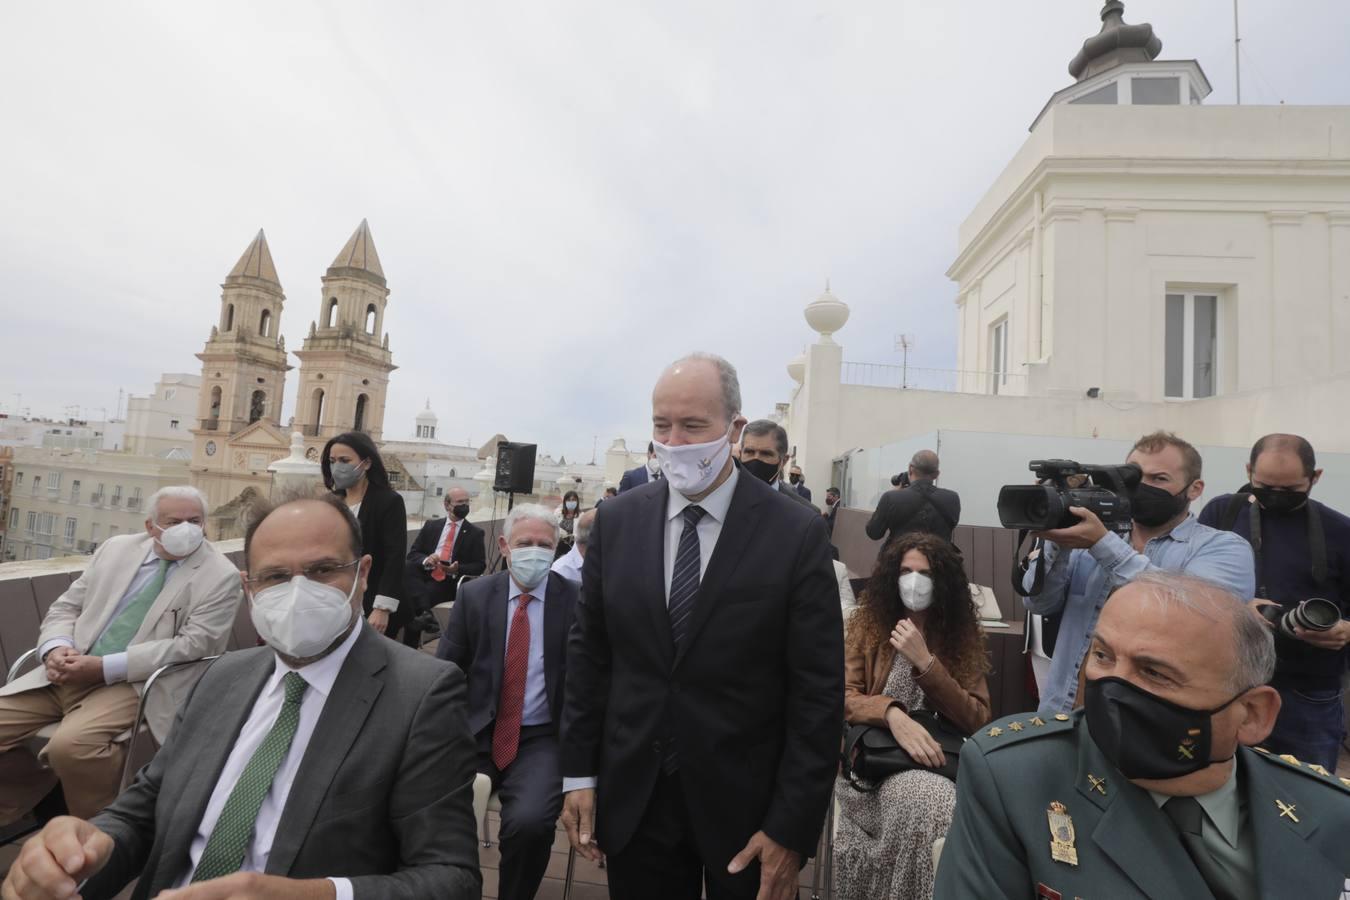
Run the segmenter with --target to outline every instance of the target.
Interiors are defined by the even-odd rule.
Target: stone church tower
[[[269,481],[267,467],[288,445],[278,423],[283,398],[285,374],[289,369],[284,341],[280,336],[281,313],[285,298],[264,233],[261,229],[222,283],[220,317],[199,357],[203,364],[197,428],[193,429],[192,480],[215,506],[232,499],[248,486],[266,493]]]
[[[368,224],[364,219],[323,276],[320,315],[296,355],[301,360],[295,426],[305,434],[306,455],[314,459],[328,438],[347,431],[362,431],[378,444],[381,440],[389,375],[394,369],[387,335],[382,330],[389,291]]]

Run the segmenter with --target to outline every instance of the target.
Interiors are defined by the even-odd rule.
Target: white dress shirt
[[[569,552],[555,561],[551,567],[552,571],[579,585],[582,579],[583,557],[578,547],[574,545]]]
[[[522,590],[513,577],[509,578],[506,639],[505,646],[509,652],[511,629],[521,594],[527,593],[533,598],[526,611],[530,634],[525,690],[522,709],[522,726],[545,725],[551,723],[551,715],[548,704],[544,663],[544,603],[548,580],[547,575],[540,584],[528,591]]]
[[[733,465],[730,475],[724,483],[697,503],[676,490],[672,484],[668,486],[669,495],[666,512],[664,563],[664,580],[667,603],[669,603],[670,587],[679,544],[685,525],[682,515],[685,508],[694,505],[701,507],[705,513],[697,524],[700,553],[700,580],[704,576],[726,519],[740,474],[739,467]],[[563,792],[597,787],[597,777],[569,777],[564,779]]]
[[[188,884],[226,802],[251,758],[273,726],[284,704],[283,678],[288,672],[297,671],[308,684],[302,700],[297,728],[286,756],[279,766],[269,791],[260,807],[251,841],[241,866],[241,871],[263,872],[266,867],[278,825],[307,747],[341,668],[362,630],[359,622],[340,646],[327,656],[300,669],[292,669],[277,656],[273,673],[265,683],[239,733],[210,798],[190,847],[190,865],[174,886],[182,888]],[[353,900],[353,890],[348,878],[332,878],[338,900]]]
[[[103,630],[95,641],[95,645],[110,624],[124,611],[131,601],[154,577],[161,559],[155,552],[153,540],[146,555],[133,577],[130,584],[116,605]],[[127,652],[103,655],[103,673],[105,684],[112,684],[125,681],[128,668]],[[58,646],[68,646],[78,651],[72,637],[58,636],[50,639],[42,645],[39,651],[39,659],[44,659],[48,652]],[[183,560],[170,560],[165,573],[165,584],[176,569]]]
[[[459,534],[463,528],[464,520],[456,520],[448,516],[435,547],[431,555],[434,557],[439,555],[453,524],[456,530],[455,541],[458,542]],[[451,547],[452,552],[447,561],[454,561],[453,544]]]

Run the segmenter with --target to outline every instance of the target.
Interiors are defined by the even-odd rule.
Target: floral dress
[[[840,809],[834,847],[837,896],[844,900],[915,900],[933,897],[934,870],[932,852],[933,843],[946,835],[952,821],[956,796],[954,782],[929,770],[913,769],[888,777],[875,793],[862,793],[838,777],[835,792]],[[913,678],[910,663],[897,653],[882,693],[903,703],[907,709],[916,711],[926,708],[924,694]]]

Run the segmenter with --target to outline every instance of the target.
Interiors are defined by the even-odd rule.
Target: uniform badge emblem
[[[1075,866],[1079,865],[1075,844],[1075,834],[1073,822],[1064,804],[1054,800],[1047,808],[1047,818],[1052,837],[1051,844],[1052,860]]]

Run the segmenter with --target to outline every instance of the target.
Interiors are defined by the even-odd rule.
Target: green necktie
[[[1162,810],[1175,824],[1184,847],[1217,900],[1235,900],[1245,895],[1242,890],[1242,876],[1225,865],[1223,860],[1212,853],[1203,836],[1203,823],[1205,813],[1200,803],[1193,797],[1174,796],[1164,804]]]
[[[131,641],[140,628],[149,610],[162,590],[170,561],[160,558],[154,575],[131,600],[123,610],[105,629],[90,651],[91,656],[100,656],[125,652]]]
[[[193,883],[232,874],[240,869],[253,834],[260,807],[270,789],[278,768],[288,752],[298,725],[301,703],[307,684],[298,672],[290,672],[283,679],[285,700],[274,724],[247,764],[230,794],[216,822],[191,879]]]

